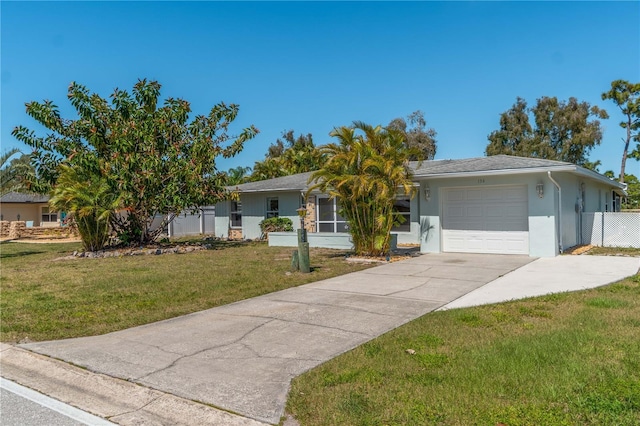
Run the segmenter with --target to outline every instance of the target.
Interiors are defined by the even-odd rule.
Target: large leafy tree
[[[611,88],[609,91],[602,93],[602,100],[611,100],[619,107],[625,118],[620,122],[620,126],[626,130],[626,138],[623,139],[624,146],[619,177],[619,182],[625,182],[625,168],[630,146],[632,140],[636,142],[636,148],[630,153],[630,157],[640,160],[640,83],[633,83],[623,80],[616,80],[611,83]]]
[[[160,107],[160,83],[144,79],[137,82],[131,92],[115,89],[109,102],[80,84],[72,83],[68,91],[68,98],[77,112],[78,119],[63,119],[56,105],[50,101],[26,103],[27,113],[51,132],[41,137],[24,126],[16,127],[11,134],[34,149],[33,160],[36,170],[34,185],[40,192],[47,192],[56,187],[60,173],[60,166],[64,164],[105,180],[111,192],[120,198],[125,213],[112,217],[111,225],[127,242],[144,243],[156,238],[164,224],[154,232],[150,228],[154,216],[158,214],[166,215],[165,223],[171,220],[176,213],[203,205],[209,205],[227,197],[227,174],[216,170],[216,159],[221,156],[227,158],[234,156],[243,148],[244,143],[254,137],[258,130],[251,126],[242,130],[237,135],[231,137],[229,128],[240,110],[237,105],[220,103],[214,106],[207,116],[199,115],[190,120],[191,105],[183,99],[167,98]]]
[[[322,148],[328,159],[324,167],[313,173],[311,179],[314,183],[308,192],[318,189],[339,200],[342,216],[346,219],[357,254],[380,256],[388,253],[390,248],[390,234],[392,226],[400,220],[393,208],[395,199],[398,193],[413,195],[414,191],[409,161],[412,156],[421,155],[416,148],[410,148],[405,145],[403,133],[395,129],[376,127],[360,122],[354,122],[353,126],[336,128],[331,132],[331,136],[337,138],[337,143],[331,143]]]
[[[250,178],[251,182],[317,170],[323,166],[326,161],[326,157],[322,151],[315,145],[311,134],[305,135],[301,134],[296,138],[293,129],[282,133],[282,138],[278,138],[275,143],[270,145],[264,160],[256,162],[253,168],[253,172]]]
[[[575,98],[571,97],[568,101],[560,101],[554,97],[543,97],[538,99],[535,106],[528,108],[525,99],[517,98],[516,103],[507,111],[500,115],[500,129],[493,132],[488,136],[489,142],[485,151],[487,155],[505,154],[549,159],[568,162],[584,166],[588,161],[588,155],[593,147],[600,144],[602,137],[602,131],[599,120],[608,118],[606,111],[586,102],[580,102]],[[534,118],[535,128],[530,125],[530,116]]]
[[[531,156],[533,149],[533,129],[529,122],[528,110],[526,101],[522,98],[518,97],[514,105],[507,111],[500,115],[500,128],[489,135],[488,138],[490,142],[486,149],[486,155],[496,155],[503,154],[527,157]]]
[[[422,111],[418,110],[409,115],[406,120],[402,118],[398,118],[394,119],[389,123],[388,128],[400,131],[403,135],[407,147],[417,152],[411,156],[411,160],[431,160],[435,157],[436,149],[436,140],[437,132],[432,128],[426,128],[426,120]]]

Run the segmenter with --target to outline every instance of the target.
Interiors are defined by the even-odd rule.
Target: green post
[[[309,244],[307,241],[307,231],[304,229],[298,229],[298,250],[299,268],[300,272],[305,273],[310,273],[310,265]]]
[[[294,250],[292,255],[291,266],[292,271],[296,271],[299,270],[299,259],[298,250]]]

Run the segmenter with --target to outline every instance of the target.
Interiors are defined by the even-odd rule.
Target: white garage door
[[[449,188],[444,189],[442,226],[443,240],[443,251],[452,252],[519,254],[529,254],[529,244],[527,190],[526,186],[493,186],[489,187]]]

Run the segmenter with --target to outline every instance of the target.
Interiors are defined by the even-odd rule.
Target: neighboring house
[[[404,196],[398,196],[396,208],[408,220],[393,231],[399,244],[417,244],[423,253],[450,252],[525,254],[532,256],[555,256],[567,248],[582,243],[581,226],[582,212],[619,211],[620,197],[624,195],[623,185],[597,173],[569,163],[549,160],[500,155],[496,156],[456,160],[438,160],[411,163],[418,192],[412,199]],[[308,194],[310,172],[273,179],[237,185],[240,201],[226,201],[216,205],[216,235],[220,237],[256,239],[261,236],[259,224],[263,219],[273,216],[289,217],[297,230],[301,226],[296,210],[303,205],[308,210],[304,228],[319,235],[339,234],[347,231],[344,219],[339,216],[337,203],[325,194],[315,192]]]
[[[24,221],[33,226],[50,227],[57,227],[61,226],[61,215],[56,212],[51,210],[48,203],[50,196],[34,194],[11,192],[0,197],[0,220],[9,221]]]

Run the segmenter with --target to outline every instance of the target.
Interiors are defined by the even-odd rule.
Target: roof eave
[[[577,174],[596,180],[608,185],[613,186],[615,191],[622,195],[626,196],[627,195],[625,191],[625,186],[619,182],[611,179],[598,173],[591,170],[580,167],[576,167]]]
[[[307,190],[307,188],[275,188],[253,189],[241,189],[237,188],[239,189],[234,189],[231,191],[237,191],[238,193],[242,193],[244,194],[249,193],[272,192],[298,192],[303,191],[303,192]]]
[[[568,165],[563,165],[561,166],[553,166],[529,168],[507,169],[485,170],[481,171],[465,172],[433,173],[422,173],[424,174],[415,173],[413,178],[422,179],[436,179],[451,178],[468,177],[485,176],[489,174],[494,175],[513,175],[527,173],[525,174],[544,173],[548,171],[567,171],[571,172],[576,170],[576,166]]]

